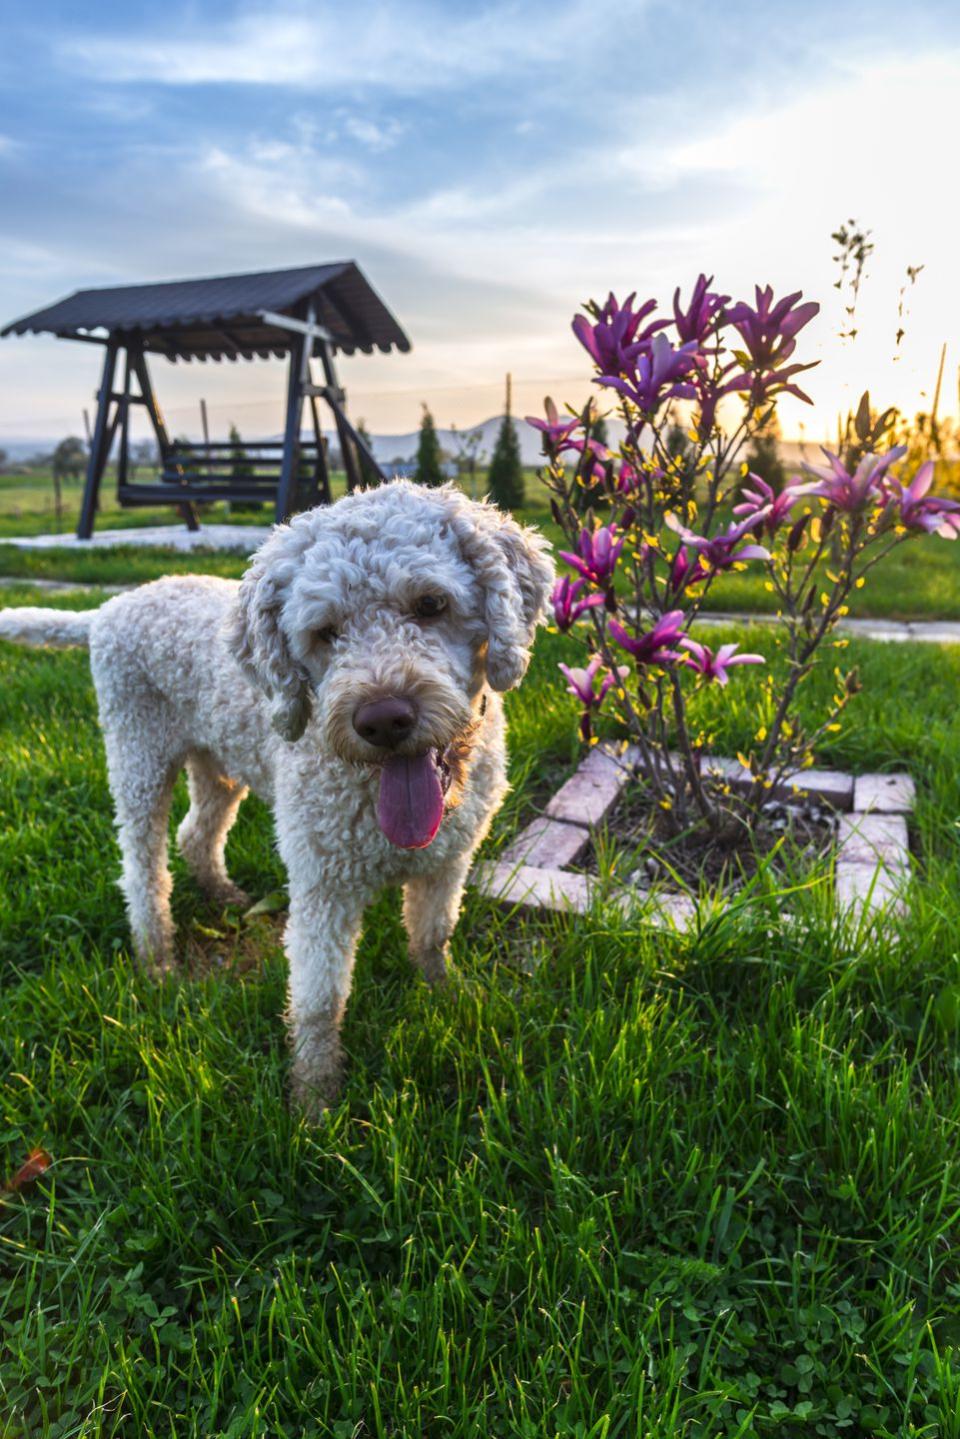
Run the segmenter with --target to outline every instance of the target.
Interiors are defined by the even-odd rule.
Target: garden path
[[[890,619],[867,619],[847,618],[838,625],[839,630],[852,637],[889,642],[916,642],[960,644],[960,621],[898,621]],[[0,587],[30,587],[50,593],[93,591],[111,593],[136,588],[136,584],[97,584],[50,579],[0,576]],[[752,624],[771,625],[777,623],[775,616],[758,613],[724,611],[700,614],[695,623],[703,627],[744,626]],[[259,527],[215,527],[242,531],[258,540],[265,532]],[[126,537],[138,531],[122,531],[123,543],[134,543]],[[187,531],[177,532],[185,537],[194,538]],[[197,548],[197,545],[184,545],[177,548]],[[251,544],[249,553],[257,546]],[[217,548],[209,544],[203,548]]]

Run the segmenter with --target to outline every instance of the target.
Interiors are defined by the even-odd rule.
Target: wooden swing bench
[[[303,508],[331,501],[327,440],[321,429],[319,401],[331,412],[349,491],[358,487],[366,476],[385,478],[367,443],[348,419],[334,364],[335,354],[411,349],[405,333],[353,261],[288,270],[82,291],[7,326],[0,335],[50,332],[59,336],[106,347],[78,532],[81,539],[92,535],[103,474],[116,441],[117,500],[121,506],[174,505],[192,530],[200,527],[196,506],[220,501],[272,503],[278,523]],[[288,359],[284,439],[193,443],[170,439],[156,399],[148,366],[148,353],[174,361]],[[144,406],[156,437],[161,463],[157,476],[139,481],[129,465],[130,413],[133,406]],[[301,433],[306,403],[310,408],[313,436],[305,442]],[[316,357],[322,365],[324,384],[314,384],[309,363]],[[115,386],[122,354],[122,385]]]

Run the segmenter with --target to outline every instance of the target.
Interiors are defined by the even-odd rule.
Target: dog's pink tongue
[[[438,830],[443,816],[443,793],[437,766],[431,753],[418,756],[393,756],[382,766],[377,812],[378,821],[382,831],[392,844],[405,849],[419,849],[430,845]]]

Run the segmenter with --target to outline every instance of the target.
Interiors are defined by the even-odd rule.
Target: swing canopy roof
[[[0,335],[51,332],[59,337],[79,340],[137,342],[147,350],[175,360],[238,359],[287,355],[301,335],[311,301],[314,309],[314,323],[325,331],[329,344],[345,354],[410,350],[410,342],[401,327],[353,260],[299,268],[179,281],[83,290],[6,326]]]

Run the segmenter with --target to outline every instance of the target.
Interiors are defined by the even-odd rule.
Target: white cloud
[[[601,44],[603,29],[589,0],[570,0],[562,7],[508,0],[464,9],[445,4],[385,5],[367,2],[351,6],[329,6],[325,14],[303,7],[255,11],[215,24],[192,24],[173,34],[166,29],[145,37],[77,34],[64,36],[58,47],[62,59],[108,81],[143,81],[175,86],[223,83],[296,87],[320,91],[351,85],[385,86],[399,93],[416,93],[523,70],[532,62],[557,62],[588,43]],[[627,14],[618,16],[618,25],[642,7],[643,0],[626,0]]]
[[[399,122],[389,120],[381,122],[361,117],[347,115],[341,124],[344,132],[359,143],[374,152],[381,152],[392,148],[402,136],[404,128]]]

